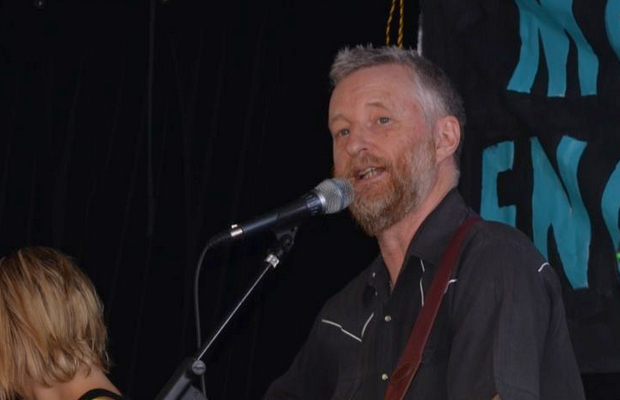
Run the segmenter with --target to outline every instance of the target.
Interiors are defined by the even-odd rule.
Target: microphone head
[[[354,189],[348,180],[341,178],[334,178],[332,179],[326,179],[316,186],[314,190],[316,194],[324,199],[322,210],[324,214],[330,214],[340,212],[349,206],[354,201]]]

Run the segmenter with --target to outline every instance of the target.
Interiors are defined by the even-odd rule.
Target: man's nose
[[[351,156],[355,156],[359,154],[369,150],[371,146],[370,133],[366,127],[362,126],[355,126],[351,128],[346,147],[347,153]]]

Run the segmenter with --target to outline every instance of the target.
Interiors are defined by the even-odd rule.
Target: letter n
[[[569,137],[563,137],[557,149],[557,161],[559,169],[560,178],[555,172],[538,139],[531,138],[531,146],[534,180],[532,205],[533,237],[535,246],[548,258],[548,237],[552,227],[557,249],[566,275],[574,290],[588,287],[587,275],[590,243],[591,239],[591,223],[581,196],[577,180],[577,173],[578,165],[586,143]]]

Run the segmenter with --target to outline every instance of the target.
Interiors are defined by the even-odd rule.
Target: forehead
[[[392,64],[388,64],[360,69],[343,78],[336,86],[332,94],[330,101],[330,113],[335,112],[334,108],[338,108],[356,103],[370,103],[378,101],[399,102],[412,102],[416,100],[416,86],[413,81],[412,71],[407,66]]]

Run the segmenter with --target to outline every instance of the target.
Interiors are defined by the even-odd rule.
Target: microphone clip
[[[288,254],[293,247],[296,234],[298,230],[298,226],[290,226],[288,227],[280,227],[272,230],[276,237],[275,244],[268,250],[267,255],[264,260],[265,263],[270,265],[274,270],[278,265]]]

